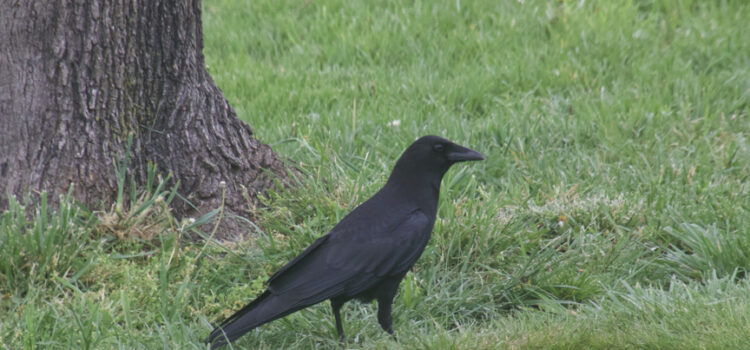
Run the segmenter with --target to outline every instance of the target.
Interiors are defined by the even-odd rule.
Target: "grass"
[[[130,212],[117,207],[93,212],[68,200],[55,212],[14,199],[0,218],[0,345],[8,349],[99,349],[204,348],[200,340],[220,321],[263,289],[263,280],[380,187],[401,151],[420,134],[439,134],[481,151],[487,161],[457,166],[444,178],[438,219],[430,245],[403,283],[393,309],[399,343],[379,330],[373,306],[353,303],[345,307],[348,349],[737,349],[745,347],[750,321],[750,139],[750,31],[745,30],[750,7],[741,1],[510,1],[310,2],[206,0],[204,4],[205,55],[209,70],[241,118],[281,154],[298,162],[306,177],[297,189],[269,193],[256,226],[247,225],[257,239],[229,245],[189,244],[179,239],[199,226],[193,221],[176,222],[163,207],[172,194],[154,177]],[[266,325],[237,342],[236,348],[280,349],[338,348],[332,317],[326,303]]]

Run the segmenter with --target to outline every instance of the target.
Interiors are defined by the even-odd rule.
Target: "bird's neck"
[[[409,202],[432,214],[436,213],[442,176],[442,174],[426,174],[403,172],[402,173],[394,170],[385,186],[394,198],[398,198],[398,201],[405,202]]]

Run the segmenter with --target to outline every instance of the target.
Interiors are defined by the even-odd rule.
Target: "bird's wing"
[[[317,302],[341,294],[355,295],[377,284],[382,278],[404,273],[414,264],[421,254],[428,240],[432,227],[430,218],[419,210],[415,210],[388,225],[373,225],[368,230],[378,230],[369,235],[355,234],[347,234],[340,228],[319,239],[299,256],[286,265],[269,280],[269,291],[274,294],[296,295],[300,303]],[[359,229],[364,229],[359,225],[355,225]]]
[[[309,254],[315,250],[329,238],[331,234],[326,234],[318,239],[301,253],[296,257],[283,266],[283,267],[276,272],[267,280],[267,284],[272,284],[276,279],[284,274],[288,270],[292,268]]]
[[[377,233],[365,239],[349,240],[332,240],[330,244],[332,253],[327,256],[327,262],[329,266],[346,271],[355,271],[359,273],[371,273],[378,277],[393,276],[407,271],[418,259],[429,239],[432,226],[428,217],[420,210],[414,210],[396,225],[384,232]]]

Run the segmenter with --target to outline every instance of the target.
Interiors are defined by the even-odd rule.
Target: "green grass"
[[[249,123],[259,138],[298,163],[305,176],[299,188],[269,193],[250,241],[225,246],[187,243],[179,239],[197,224],[173,220],[163,208],[171,196],[155,177],[131,211],[115,208],[96,213],[67,202],[56,212],[15,199],[0,220],[0,347],[11,349],[101,349],[204,348],[200,341],[216,323],[252,299],[263,287],[263,280],[380,187],[401,151],[418,136],[436,133],[483,152],[487,161],[455,166],[444,179],[437,222],[431,242],[412,273],[405,278],[393,308],[398,343],[378,328],[373,305],[349,304],[344,308],[350,349],[740,349],[746,344],[750,318],[750,31],[746,30],[750,7],[742,1],[382,1],[378,2],[205,0],[204,5],[205,56],[211,74],[241,118]],[[261,327],[238,342],[236,348],[280,349],[339,348],[327,302]]]

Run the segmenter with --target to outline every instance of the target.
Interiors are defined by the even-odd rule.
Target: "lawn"
[[[743,1],[296,1],[203,0],[204,52],[210,73],[240,117],[251,125],[257,137],[298,166],[304,175],[298,187],[268,192],[247,241],[229,244],[185,242],[180,236],[197,228],[193,221],[172,219],[165,207],[172,189],[155,185],[136,189],[141,195],[115,220],[111,209],[81,208],[67,201],[54,213],[43,203],[31,207],[12,200],[10,210],[0,215],[0,349],[204,349],[201,339],[219,322],[260,293],[266,278],[381,187],[402,150],[420,135],[437,134],[484,153],[487,161],[454,166],[444,179],[438,216],[431,242],[412,272],[403,281],[392,312],[398,342],[379,329],[374,305],[350,303],[343,308],[349,349],[746,349],[750,322],[750,161],[750,5]],[[263,326],[235,343],[235,349],[341,349],[327,302]],[[140,229],[159,233],[153,241],[121,239]]]

